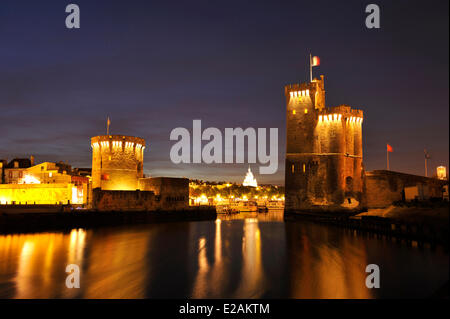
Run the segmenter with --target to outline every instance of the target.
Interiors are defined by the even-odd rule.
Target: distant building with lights
[[[3,168],[3,173],[4,177],[2,183],[8,183],[6,184],[14,183],[18,183],[19,180],[22,179],[24,170],[25,170],[34,165],[34,157],[32,156],[29,158],[16,158],[5,164]]]
[[[251,171],[250,167],[249,167],[245,177],[242,185],[245,186],[253,187],[257,187],[258,186],[257,181],[254,176],[252,172]]]
[[[15,159],[10,162],[4,170],[4,183],[0,185],[0,204],[35,204],[39,205],[72,204],[84,204],[88,202],[89,186],[89,178],[80,176],[73,175],[70,165],[61,162],[59,163],[46,162],[34,165],[34,157],[28,159]]]
[[[182,210],[189,206],[189,180],[185,178],[156,177],[144,178],[143,167],[145,140],[137,137],[118,135],[102,135],[91,138],[92,156],[92,168],[80,168],[72,169],[70,165],[62,162],[55,163],[46,162],[35,165],[33,156],[29,159],[14,159],[8,163],[6,160],[0,160],[1,181],[0,186],[0,205],[12,206],[21,205],[79,205],[99,211]]]

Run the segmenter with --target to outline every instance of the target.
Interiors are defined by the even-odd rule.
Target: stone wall
[[[401,201],[405,199],[404,190],[405,187],[417,186],[417,185],[422,184],[427,186],[429,198],[442,198],[442,190],[447,181],[443,181],[433,178],[429,178],[422,176],[413,175],[390,171],[382,170],[374,170],[376,171],[367,172],[365,176],[365,199],[367,208],[382,208],[390,206],[394,201]]]
[[[93,189],[92,204],[92,208],[101,211],[151,211],[156,209],[156,205],[155,194],[151,191],[118,191],[102,190],[99,188]]]
[[[156,195],[157,209],[168,210],[180,210],[188,208],[189,204],[189,180],[185,178],[155,177],[153,178],[143,178],[138,181],[139,189],[143,191],[152,191]]]

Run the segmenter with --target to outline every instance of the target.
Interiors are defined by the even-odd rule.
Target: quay
[[[6,209],[0,210],[0,233],[5,234],[12,233],[34,232],[56,230],[67,230],[75,228],[94,228],[108,226],[112,226],[134,224],[144,224],[166,222],[195,221],[216,220],[216,208],[206,207],[187,208],[182,210],[129,211],[108,211],[80,210],[74,209],[69,211],[61,207],[46,207],[29,209],[25,208],[21,209],[15,207],[14,211]]]

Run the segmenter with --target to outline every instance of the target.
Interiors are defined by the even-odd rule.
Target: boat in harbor
[[[234,202],[231,204],[231,208],[234,209],[238,210],[240,212],[256,212],[258,211],[258,207],[256,202],[254,201],[236,201],[238,202]]]
[[[268,210],[283,210],[284,208],[284,201],[272,200],[271,200],[267,202],[266,206]]]
[[[257,211],[261,213],[264,213],[268,211],[266,204],[266,203],[265,199],[264,201],[259,200],[258,202],[257,200]]]
[[[219,214],[235,214],[239,213],[239,210],[232,208],[230,204],[219,204],[221,205],[216,205],[216,213]]]

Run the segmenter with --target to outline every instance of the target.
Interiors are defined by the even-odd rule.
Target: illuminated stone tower
[[[325,100],[324,77],[316,79],[309,83],[293,84],[285,87],[287,111],[286,174],[285,172],[286,210],[291,211],[345,211],[361,209],[363,195],[362,132],[363,112],[344,105],[329,108],[325,107]]]
[[[116,135],[104,135],[91,138],[92,156],[92,188],[100,188],[104,190],[134,190],[138,189],[138,179],[143,177],[143,158],[145,146],[145,140],[141,138],[128,136]]]

